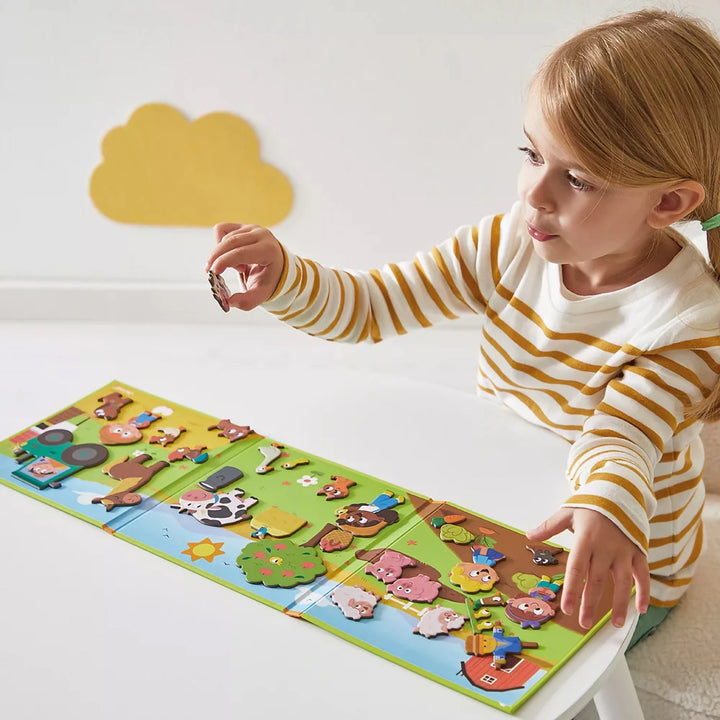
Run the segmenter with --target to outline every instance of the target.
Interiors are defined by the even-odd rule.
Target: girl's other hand
[[[538,527],[525,533],[530,540],[544,541],[564,530],[568,529],[574,532],[575,540],[568,559],[562,591],[561,608],[565,614],[573,614],[580,601],[579,622],[582,628],[588,629],[594,625],[596,608],[606,584],[611,576],[614,584],[612,622],[617,627],[623,626],[634,583],[636,590],[636,606],[640,613],[646,612],[649,603],[650,585],[649,569],[646,556],[613,522],[597,511],[583,508],[562,508]]]
[[[206,270],[221,274],[228,268],[234,268],[239,274],[243,290],[230,296],[229,301],[230,306],[245,310],[250,310],[267,301],[273,295],[283,271],[284,257],[279,242],[269,230],[259,226],[234,223],[221,223],[214,227],[216,245],[208,259]]]

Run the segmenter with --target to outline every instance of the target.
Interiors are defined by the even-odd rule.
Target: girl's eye
[[[582,191],[591,190],[592,186],[576,177],[570,173],[568,173],[568,181],[571,187],[577,190]]]
[[[519,147],[518,149],[525,154],[527,159],[531,162],[531,164],[537,165],[541,164],[541,159],[539,155],[535,151],[528,147]]]

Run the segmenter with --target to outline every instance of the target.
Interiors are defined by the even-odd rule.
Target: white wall
[[[0,0],[0,194],[3,250],[0,259],[0,320],[48,316],[68,319],[100,316],[223,319],[209,298],[203,264],[212,241],[210,230],[158,228],[115,223],[97,212],[88,195],[89,176],[100,161],[100,140],[111,127],[123,124],[135,108],[150,101],[174,104],[191,119],[219,109],[236,113],[249,121],[260,135],[264,159],[282,169],[292,181],[296,201],[290,216],[273,230],[292,250],[341,267],[366,267],[404,258],[445,238],[458,225],[508,208],[514,197],[524,88],[533,70],[550,49],[578,29],[613,14],[653,3],[599,0],[590,3],[559,0],[277,0]],[[654,3],[700,15],[720,28],[720,4],[717,0]]]

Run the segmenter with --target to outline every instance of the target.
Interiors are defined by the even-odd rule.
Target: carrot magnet
[[[444,524],[458,524],[464,522],[466,519],[466,517],[460,514],[450,514],[443,516],[437,516],[432,518],[431,523],[432,526],[437,529],[441,528]]]

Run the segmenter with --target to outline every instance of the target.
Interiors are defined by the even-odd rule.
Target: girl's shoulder
[[[691,309],[696,306],[701,307],[708,306],[720,306],[720,285],[708,261],[706,253],[701,248],[699,242],[676,231],[673,236],[676,241],[681,246],[681,250],[670,264],[664,278],[666,284],[677,289],[677,301],[684,309]]]
[[[704,337],[720,335],[720,285],[704,255],[693,241],[680,234],[678,241],[682,248],[667,268],[659,273],[665,295],[672,307],[672,318],[668,325],[672,327],[672,333],[679,337]]]

